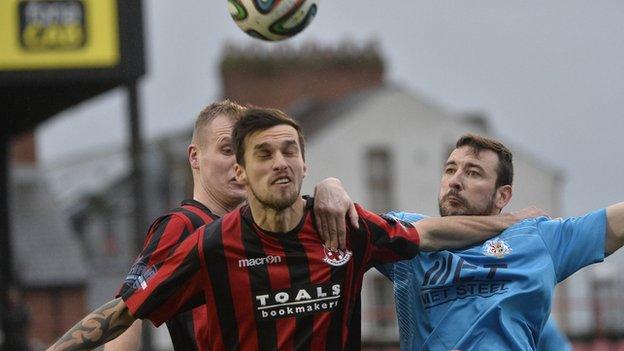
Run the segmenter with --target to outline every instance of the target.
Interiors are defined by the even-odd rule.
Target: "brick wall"
[[[11,148],[11,162],[14,164],[36,164],[36,146],[35,139],[33,131],[29,131],[17,136],[18,137],[13,138]]]
[[[323,102],[336,101],[355,91],[379,86],[383,83],[384,69],[382,59],[375,45],[369,45],[364,47],[335,48],[331,49],[312,46],[285,50],[260,50],[254,47],[246,48],[227,48],[221,62],[221,71],[223,86],[223,96],[239,103],[286,109],[297,103],[308,102]]]
[[[46,345],[50,344],[58,338],[71,327],[88,313],[86,309],[85,289],[82,287],[76,287],[72,288],[61,288],[35,289],[26,291],[24,298],[30,312],[30,325],[28,333],[30,340],[34,339]]]

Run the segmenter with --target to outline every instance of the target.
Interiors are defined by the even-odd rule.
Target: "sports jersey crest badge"
[[[497,238],[486,241],[483,246],[483,253],[484,255],[498,258],[502,258],[511,253],[512,249],[504,240]]]
[[[344,250],[340,249],[332,250],[324,246],[323,245],[325,256],[322,261],[333,266],[341,266],[348,262],[352,255],[352,252],[348,250]]]

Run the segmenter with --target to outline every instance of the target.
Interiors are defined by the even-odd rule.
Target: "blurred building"
[[[28,338],[36,344],[47,344],[70,327],[86,313],[86,289],[89,274],[91,270],[82,247],[72,230],[63,211],[57,204],[52,192],[36,162],[35,143],[33,133],[26,133],[13,141],[12,149],[12,163],[10,205],[13,253],[15,277],[29,311]]]
[[[126,150],[122,147],[72,156],[53,165],[47,171],[50,185],[56,190],[58,200],[63,206],[80,241],[94,273],[98,278],[89,281],[88,303],[93,309],[114,296],[137,253],[133,223],[134,205],[130,175],[130,162]],[[146,170],[144,180],[147,189],[145,203],[141,204],[146,212],[148,220],[143,226],[146,232],[151,221],[168,209],[176,206],[188,193],[186,187],[189,183],[186,167],[186,148],[190,137],[173,135],[151,142],[145,146],[144,161]],[[170,140],[182,140],[181,144],[173,146],[169,144]],[[175,156],[171,156],[172,150],[178,150]]]
[[[95,279],[88,279],[86,286],[86,300],[89,310],[95,309],[115,296],[139,250],[135,243],[134,220],[134,203],[132,195],[131,168],[130,161],[125,148],[119,147],[74,155],[59,161],[47,169],[48,182],[54,191],[81,245],[83,253]],[[144,185],[146,190],[144,208],[148,221],[144,225],[144,231],[140,235],[146,233],[152,220],[168,210],[177,207],[181,201],[192,194],[192,179],[187,159],[186,150],[191,138],[192,131],[165,136],[144,145]],[[156,331],[154,347],[159,350],[168,350],[171,344],[165,326]]]

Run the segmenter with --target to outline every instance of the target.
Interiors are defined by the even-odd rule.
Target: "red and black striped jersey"
[[[419,235],[412,225],[371,213],[356,205],[360,220],[359,229],[348,227],[347,250],[331,251],[325,248],[315,227],[312,212],[312,199],[309,199],[302,219],[296,228],[286,233],[274,233],[263,230],[254,224],[249,207],[245,206],[198,230],[180,245],[164,263],[149,267],[141,278],[142,284],[122,295],[133,316],[150,319],[155,325],[159,325],[176,314],[195,305],[198,294],[203,294],[207,309],[208,333],[201,341],[209,350],[345,350],[350,331],[359,299],[364,272],[375,265],[414,257],[418,252]]]
[[[141,278],[145,273],[147,268],[163,261],[174,252],[175,248],[185,239],[197,229],[202,226],[211,223],[220,217],[213,214],[209,209],[199,202],[194,200],[184,200],[179,207],[156,219],[150,227],[146,236],[142,250],[132,267],[119,291],[118,296],[123,295],[125,292],[141,285]],[[175,351],[200,350],[206,349],[196,343],[196,339],[205,337],[206,331],[206,311],[205,306],[199,306],[194,309],[174,316],[166,322]]]

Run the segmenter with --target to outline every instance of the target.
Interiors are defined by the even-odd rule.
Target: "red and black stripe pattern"
[[[364,272],[374,265],[413,257],[418,253],[418,234],[415,228],[392,219],[383,218],[356,206],[360,219],[360,229],[350,228],[347,238],[347,251],[335,253],[325,249],[313,223],[310,198],[304,217],[298,226],[287,233],[274,233],[263,230],[254,224],[249,208],[243,207],[200,229],[181,245],[176,251],[145,283],[124,295],[124,299],[135,317],[150,319],[157,325],[186,308],[189,300],[201,289],[207,306],[208,333],[203,341],[207,350],[345,350],[350,344],[350,327],[358,317],[359,298]]]
[[[136,260],[119,291],[118,295],[122,295],[129,290],[137,288],[149,277],[148,267],[156,267],[174,252],[175,248],[185,239],[197,229],[202,226],[213,222],[218,217],[202,204],[194,200],[184,200],[179,207],[160,217],[152,223],[148,231],[142,251]],[[201,306],[177,315],[166,321],[175,351],[198,350],[206,350],[197,344],[196,340],[205,338],[206,331],[206,308]],[[203,301],[203,294],[199,294],[192,303],[200,305]]]

